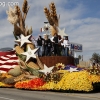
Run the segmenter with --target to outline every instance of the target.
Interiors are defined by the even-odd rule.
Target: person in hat
[[[51,55],[51,51],[52,43],[50,39],[49,40],[49,35],[45,34],[42,36],[44,36],[43,47],[43,56],[50,56]]]

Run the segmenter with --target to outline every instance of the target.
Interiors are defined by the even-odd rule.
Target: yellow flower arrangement
[[[54,81],[50,82],[48,82],[44,84],[41,88],[43,89],[41,90],[54,90],[54,88],[56,84],[55,85]]]
[[[61,80],[62,81],[60,81],[55,85],[54,89],[57,90],[69,90],[84,91],[89,91],[93,90],[92,82],[88,79],[88,74],[89,76],[88,72],[84,71],[81,71],[79,72],[65,73]]]
[[[0,82],[0,87],[4,87],[6,85],[4,83]]]
[[[8,78],[13,77],[7,73],[1,73],[0,77],[4,77]]]
[[[84,91],[88,92],[93,90],[93,86],[92,83],[100,82],[100,76],[98,75],[90,75],[89,72],[86,71],[86,70],[78,72],[73,72],[71,73],[66,70],[60,70],[56,72],[61,73],[63,73],[61,80],[56,83],[55,84],[54,80],[44,83],[43,84],[45,85],[39,85],[38,87],[34,87],[34,83],[33,85],[34,82],[37,83],[36,81],[29,82],[27,81],[19,82],[15,84],[15,87],[18,88],[30,89],[35,90],[69,90],[80,91]]]
[[[52,81],[53,82],[48,82],[42,86],[42,91],[43,89],[46,90],[69,90],[84,91],[88,91],[86,92],[91,91],[93,90],[92,81],[91,82],[88,78],[89,74],[87,71],[74,72],[70,73],[67,71],[59,70],[60,72],[64,72],[64,74],[62,78],[57,84]]]
[[[0,82],[0,87],[13,87],[13,85],[9,85],[2,82]]]
[[[66,77],[62,87],[63,90],[68,90],[71,89],[69,90],[83,91],[89,91],[93,90],[92,82],[88,79],[88,72],[84,71],[79,71],[81,72],[73,72],[67,75],[67,77]]]
[[[100,75],[96,75],[90,74],[89,77],[88,77],[91,82],[96,83],[100,82]]]
[[[61,86],[62,87],[65,80],[69,73],[67,70],[60,70],[57,72],[63,73],[63,76],[59,82],[55,85],[54,89],[57,90],[61,90]]]

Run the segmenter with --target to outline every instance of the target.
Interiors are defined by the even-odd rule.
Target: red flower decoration
[[[37,78],[27,81],[17,82],[15,85],[16,88],[27,89],[34,89],[32,90],[36,89],[39,90],[39,87],[43,86],[45,83],[43,79],[39,78]]]

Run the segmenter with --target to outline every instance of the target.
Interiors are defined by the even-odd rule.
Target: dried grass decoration
[[[48,21],[51,26],[50,27],[51,35],[53,36],[58,33],[58,29],[57,28],[59,25],[59,19],[56,12],[56,7],[54,3],[53,2],[49,5],[50,11],[48,8],[44,7],[44,12],[46,17]]]

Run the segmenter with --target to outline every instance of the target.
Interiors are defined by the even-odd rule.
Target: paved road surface
[[[89,93],[87,94],[83,93],[85,94],[79,93],[64,93],[52,92],[44,91],[46,92],[40,91],[35,91],[21,90],[16,89],[12,88],[0,88],[0,100],[100,100],[100,93]]]

